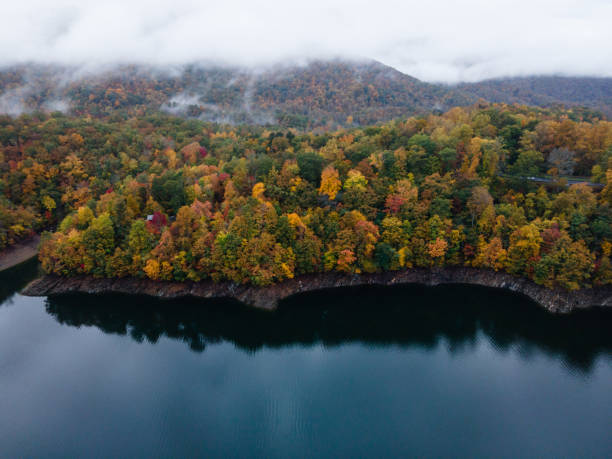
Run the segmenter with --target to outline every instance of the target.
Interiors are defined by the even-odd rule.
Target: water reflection
[[[522,297],[496,290],[463,286],[449,286],[433,288],[410,286],[400,287],[343,289],[301,295],[288,300],[274,313],[257,311],[232,302],[162,301],[144,297],[104,296],[99,297],[79,295],[48,299],[45,308],[60,323],[72,326],[94,326],[107,333],[131,336],[134,340],[155,343],[163,336],[183,341],[195,352],[203,352],[208,344],[229,340],[241,349],[253,352],[263,347],[277,347],[297,344],[335,346],[348,342],[357,342],[378,346],[388,345],[434,347],[443,339],[454,353],[475,342],[481,332],[501,351],[514,347],[526,358],[533,352],[543,352],[563,359],[567,366],[588,373],[599,354],[612,354],[612,315],[611,311],[595,310],[562,316],[550,314]]]
[[[29,283],[40,275],[40,270],[38,260],[33,258],[12,268],[0,272],[0,306],[6,304],[6,300],[10,298],[15,293],[19,291]]]

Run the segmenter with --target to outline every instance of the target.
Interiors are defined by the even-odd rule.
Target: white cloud
[[[310,0],[305,2],[246,0],[203,1],[189,0],[95,0],[22,0],[15,2],[4,1],[0,11],[4,19],[0,34],[0,64],[32,61],[78,64],[125,63],[177,64],[198,61],[244,65],[259,65],[306,58],[361,57],[374,58],[423,80],[455,82],[500,76],[551,73],[612,76],[612,2],[604,0],[402,0],[379,0],[375,2],[360,0]]]

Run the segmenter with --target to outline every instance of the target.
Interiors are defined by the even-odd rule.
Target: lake
[[[391,457],[402,456],[505,457],[612,457],[612,311],[595,310],[564,316],[552,315],[520,296],[493,290],[462,286],[427,288],[421,286],[349,289],[308,294],[285,301],[276,313],[253,311],[233,302],[168,301],[122,296],[76,296],[52,299],[23,297],[16,292],[37,275],[37,263],[30,262],[0,274],[0,457],[283,457]]]

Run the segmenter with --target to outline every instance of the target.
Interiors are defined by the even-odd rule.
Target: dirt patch
[[[36,256],[38,252],[38,247],[40,240],[40,236],[37,235],[28,240],[21,242],[9,247],[0,253],[0,271],[8,269]]]

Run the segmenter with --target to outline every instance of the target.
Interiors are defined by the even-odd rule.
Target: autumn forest
[[[123,119],[36,113],[0,118],[0,249],[40,231],[44,234],[39,256],[45,271],[65,276],[132,277],[179,281],[211,279],[265,285],[307,273],[328,272],[364,273],[415,267],[466,266],[504,271],[549,287],[575,289],[612,283],[612,122],[560,110],[483,103],[376,125],[316,133],[291,129],[222,125],[157,113]]]

